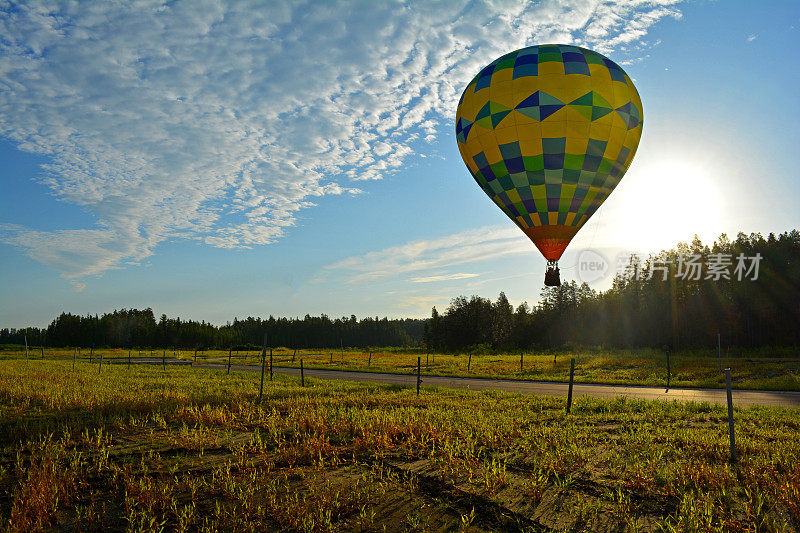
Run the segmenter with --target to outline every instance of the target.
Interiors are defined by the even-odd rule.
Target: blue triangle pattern
[[[542,91],[536,91],[521,102],[515,107],[515,110],[526,116],[540,121],[545,119],[565,106],[565,104],[558,99]]]

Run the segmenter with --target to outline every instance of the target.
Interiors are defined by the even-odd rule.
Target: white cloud
[[[324,267],[324,272],[317,281],[324,281],[332,274],[343,275],[347,283],[360,283],[397,277],[406,274],[420,273],[484,261],[515,254],[531,253],[532,245],[521,233],[517,227],[504,228],[486,227],[466,231],[430,240],[420,240],[357,256],[353,256]],[[415,277],[410,280],[417,283],[469,278],[478,275],[466,273],[444,273],[438,272]]]
[[[669,0],[418,3],[360,1],[336,4],[296,1],[265,4],[144,0],[136,2],[80,2],[61,4],[0,5],[0,135],[24,150],[51,157],[42,180],[58,199],[80,206],[98,219],[96,227],[43,231],[7,224],[0,229],[0,242],[17,246],[71,280],[140,262],[166,240],[189,239],[224,248],[260,246],[275,241],[295,222],[298,211],[313,207],[316,197],[361,192],[348,181],[378,179],[402,166],[418,140],[433,141],[443,124],[450,124],[460,92],[477,70],[503,52],[535,42],[574,42],[604,51],[639,40],[658,19],[681,16]]]
[[[427,317],[433,307],[437,305],[443,308],[443,302],[447,302],[451,295],[445,291],[440,291],[435,293],[428,293],[417,295],[404,295],[397,303],[398,309],[405,310],[415,313],[421,317]]]
[[[77,282],[73,280],[70,283],[73,288],[75,292],[81,292],[86,288],[86,284],[85,283]]]
[[[410,281],[414,283],[425,283],[445,281],[458,280],[471,278],[479,276],[479,274],[473,273],[455,273],[451,274],[445,274],[425,276],[421,277],[413,278]]]
[[[746,38],[747,42],[751,42],[755,40],[757,37],[757,35],[755,34],[751,34]]]

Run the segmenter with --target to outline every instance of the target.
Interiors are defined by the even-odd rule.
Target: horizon
[[[323,312],[315,314],[307,313],[300,315],[264,315],[258,314],[241,317],[237,315],[228,318],[221,322],[215,322],[199,317],[188,317],[158,312],[154,306],[134,307],[130,306],[110,309],[90,311],[86,313],[74,313],[69,310],[65,310],[41,324],[30,324],[18,327],[0,324],[0,330],[5,329],[19,331],[28,328],[46,329],[52,323],[62,314],[70,314],[74,316],[101,316],[119,311],[144,311],[150,309],[157,320],[164,316],[168,319],[174,319],[209,324],[215,327],[221,327],[232,324],[236,321],[244,321],[251,319],[266,321],[272,319],[303,320],[305,316],[316,317],[327,317],[333,321],[340,320],[347,320],[354,315],[358,321],[370,319],[388,320],[392,321],[403,320],[428,320],[434,307],[440,314],[445,313],[456,298],[463,297],[471,298],[475,296],[493,301],[501,294],[506,294],[502,289],[496,295],[472,294],[457,294],[445,303],[441,305],[435,305],[425,314],[417,316],[365,315],[357,315],[353,313],[346,313],[338,315],[329,315]],[[793,229],[775,233],[771,232],[765,235],[755,232],[738,232],[748,236],[759,235],[766,240],[771,236],[777,237],[799,231],[800,229]],[[737,237],[726,234],[722,234],[712,242],[701,242],[704,247],[711,248],[716,244],[723,235],[734,241]],[[657,258],[665,252],[677,252],[677,245],[669,249],[663,249],[648,256],[647,258]],[[541,303],[538,297],[536,301],[532,302],[524,300],[514,305],[514,309],[525,303],[532,309]],[[562,284],[568,284],[575,282],[578,287],[584,284],[592,288],[591,282],[576,280],[567,280]],[[607,273],[608,277],[613,278],[624,273],[617,270]],[[612,289],[610,286],[599,290],[593,288],[599,296]],[[694,239],[688,239],[677,244],[690,245]]]

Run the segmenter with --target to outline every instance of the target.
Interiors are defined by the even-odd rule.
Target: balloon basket
[[[560,272],[556,261],[548,261],[548,265],[547,269],[545,273],[545,278],[544,282],[546,287],[556,287],[561,285],[560,278]]]

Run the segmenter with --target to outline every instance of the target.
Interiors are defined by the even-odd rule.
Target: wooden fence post
[[[471,364],[472,355],[470,352],[468,362],[468,373],[470,372]]]
[[[261,370],[261,375],[258,404],[260,404],[262,400],[263,396],[263,392],[264,376],[266,360],[266,353],[267,335],[265,332],[264,339],[264,343],[262,349],[262,353],[261,357],[262,361]]]
[[[421,357],[418,357],[417,374],[417,382],[416,386],[417,390],[417,395],[418,397],[420,393],[421,377]]]
[[[77,347],[75,347],[74,350],[74,351],[72,366],[73,371],[75,367],[75,362],[77,355]]]
[[[295,361],[296,354],[297,352],[297,348],[294,348],[294,349],[291,362],[294,363]]]
[[[25,346],[26,364],[28,361],[28,357],[29,359],[28,353],[28,349],[27,338],[26,335],[24,338],[25,342]]]
[[[100,373],[102,368],[103,358],[103,353],[101,353],[100,358],[98,372],[99,375]]]
[[[523,358],[524,354],[522,351],[520,354],[520,373],[524,372],[523,371]]]
[[[274,381],[273,359],[273,349],[274,348],[270,347],[270,381]]]
[[[572,358],[570,368],[570,375],[568,393],[567,406],[566,411],[568,415],[571,410],[572,399],[573,391],[573,384],[574,374],[575,360],[576,359]]]
[[[667,381],[667,389],[669,389],[671,380],[671,370],[670,359],[669,350],[666,350],[666,354],[667,370],[668,374]]]
[[[301,379],[301,386],[304,387],[305,387],[304,376],[304,369],[302,357],[301,357],[300,361]]]
[[[372,352],[370,349],[369,353],[368,366],[369,367],[371,366],[371,362]]]
[[[44,357],[43,346],[40,346],[40,348],[41,358],[44,359]]]
[[[731,384],[731,378],[730,367],[724,370],[726,382],[728,415],[728,421],[730,441],[730,454],[732,463],[737,463],[737,453],[735,441],[732,395]]]
[[[232,347],[229,347],[229,355],[227,369],[227,374],[231,373],[230,372],[231,365]]]
[[[165,348],[162,353],[162,370],[164,371],[166,370],[165,355]]]

